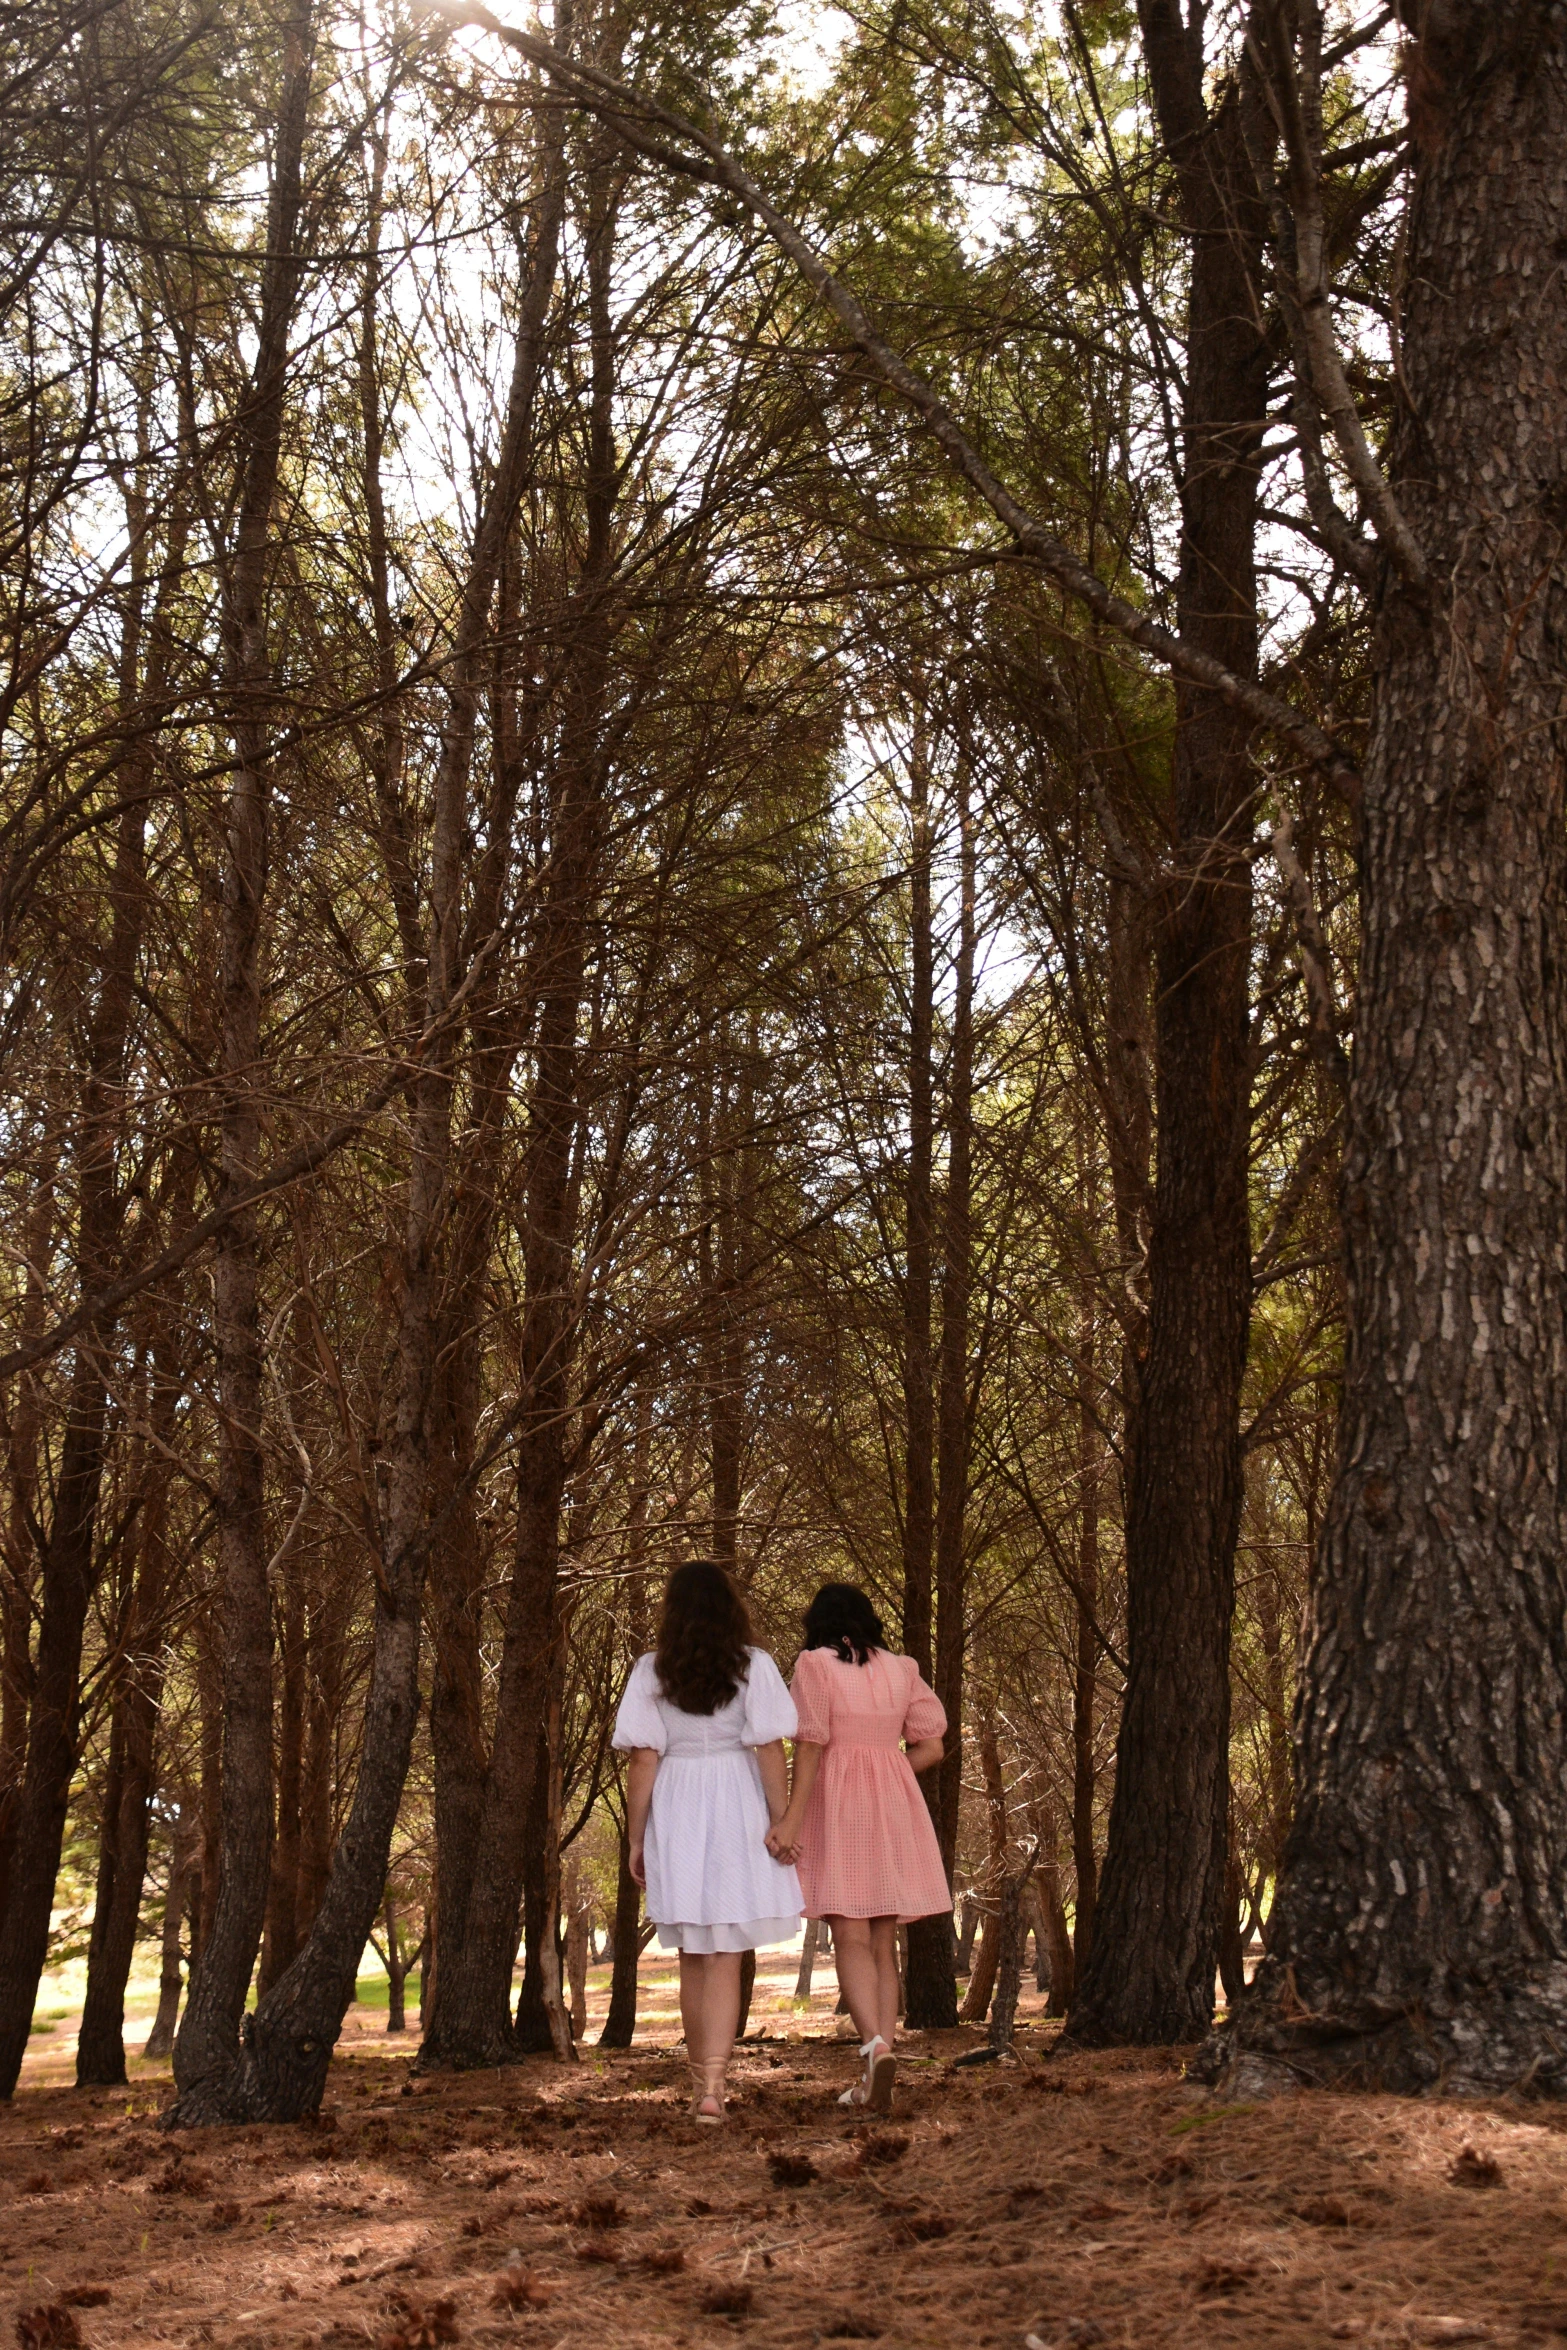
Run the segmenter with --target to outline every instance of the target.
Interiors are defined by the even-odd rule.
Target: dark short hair
[[[829,1648],[843,1660],[865,1665],[871,1652],[886,1648],[882,1625],[868,1596],[858,1587],[843,1583],[828,1583],[819,1589],[806,1612],[803,1644],[806,1649]]]
[[[655,1650],[656,1677],[663,1695],[680,1710],[695,1715],[712,1715],[734,1698],[748,1673],[751,1627],[743,1600],[724,1566],[712,1560],[693,1560],[676,1567],[669,1577]]]

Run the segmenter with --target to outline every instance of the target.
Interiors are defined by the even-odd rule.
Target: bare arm
[[[788,1775],[783,1742],[779,1739],[754,1748],[768,1807],[770,1822],[777,1823],[788,1808]]]
[[[944,1740],[940,1736],[915,1741],[906,1745],[905,1754],[912,1769],[918,1775],[942,1760],[945,1752]]]
[[[632,1750],[627,1779],[629,1867],[632,1878],[638,1886],[645,1888],[644,1842],[652,1792],[660,1762],[659,1751],[649,1748],[636,1748]]]
[[[801,1739],[796,1741],[794,1753],[793,1785],[787,1809],[775,1822],[767,1837],[768,1848],[780,1859],[790,1859],[797,1848],[800,1828],[825,1748],[819,1743]]]

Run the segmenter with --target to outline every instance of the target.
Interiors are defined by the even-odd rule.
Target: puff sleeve
[[[765,1650],[753,1647],[750,1651],[750,1665],[746,1683],[742,1743],[750,1748],[797,1735],[797,1710],[773,1657]]]
[[[944,1736],[947,1728],[947,1717],[942,1703],[909,1659],[911,1667],[908,1694],[906,1699],[903,1732],[905,1740],[909,1742]]]
[[[797,1736],[814,1744],[827,1745],[831,1740],[831,1710],[827,1652],[820,1650],[804,1650],[797,1659],[791,1687],[797,1718]]]
[[[612,1743],[616,1750],[647,1748],[663,1754],[667,1743],[667,1731],[658,1701],[654,1657],[650,1652],[641,1657],[633,1668],[615,1720]]]

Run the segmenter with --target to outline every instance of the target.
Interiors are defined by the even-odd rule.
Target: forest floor
[[[854,2055],[834,2034],[829,2001],[769,2018],[765,1983],[761,2031],[736,2057],[731,2120],[721,2132],[693,2125],[666,1997],[650,2002],[647,2045],[566,2068],[535,2059],[505,2073],[416,2079],[410,2043],[360,2029],[339,2046],[320,2124],[164,2135],[154,2127],[169,2077],[140,2066],[130,2091],[81,2091],[49,2078],[59,2059],[44,2046],[0,2120],[0,2342],[32,2350],[154,2342],[274,2350],[315,2343],[416,2350],[442,2342],[512,2344],[519,2350],[807,2349],[822,2342],[880,2341],[891,2350],[1180,2346],[1546,2344],[1567,2336],[1567,2117],[1545,2108],[1305,2094],[1260,2107],[1222,2104],[1182,2081],[1183,2050],[1057,2056],[1033,2001],[1014,2062],[952,2070],[976,2032],[910,2037],[892,2121],[875,2124],[835,2106]]]

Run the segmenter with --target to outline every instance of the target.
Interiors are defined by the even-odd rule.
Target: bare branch
[[[1368,441],[1340,356],[1330,307],[1322,181],[1322,20],[1317,0],[1299,0],[1292,10],[1300,30],[1299,72],[1280,0],[1266,0],[1255,12],[1248,41],[1287,156],[1292,255],[1281,243],[1281,271],[1294,279],[1285,302],[1297,351],[1297,366],[1322,409],[1376,533],[1407,583],[1423,594],[1429,583],[1424,556]]]

